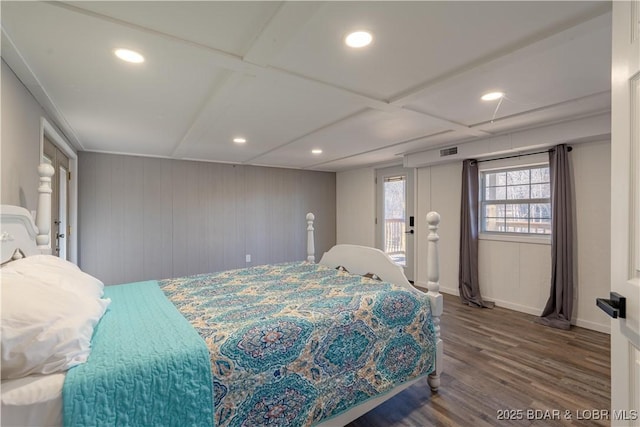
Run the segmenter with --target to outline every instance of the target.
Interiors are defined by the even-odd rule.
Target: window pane
[[[504,232],[505,230],[504,223],[504,219],[498,218],[486,218],[485,226],[484,231],[493,232]]]
[[[529,229],[528,218],[521,219],[513,218],[506,218],[506,231],[516,233],[528,233]]]
[[[531,204],[530,206],[531,218],[543,219],[548,220],[551,218],[551,207],[550,203],[541,203],[539,204]]]
[[[502,186],[506,184],[506,172],[499,172],[495,173],[489,173],[485,174],[485,178],[486,186]]]
[[[487,187],[485,193],[485,200],[505,200],[506,198],[506,187]]]
[[[529,169],[519,170],[511,171],[507,172],[507,184],[510,185],[523,184],[527,184],[530,182],[529,175]]]
[[[483,216],[488,218],[491,217],[504,217],[505,215],[505,205],[501,204],[488,204],[484,206],[484,214]]]
[[[507,204],[506,207],[506,218],[520,218],[529,219],[529,204]]]
[[[524,199],[529,199],[530,197],[529,193],[530,187],[527,185],[519,185],[515,186],[511,186],[507,187],[507,200]]]
[[[551,184],[548,183],[544,184],[532,184],[531,187],[531,198],[533,199],[537,199],[550,198],[550,185]]]
[[[551,226],[550,219],[533,219],[532,217],[530,224],[530,233],[541,234],[551,234]]]
[[[531,182],[533,183],[537,183],[550,182],[550,176],[549,167],[545,167],[543,168],[539,168],[531,169]]]

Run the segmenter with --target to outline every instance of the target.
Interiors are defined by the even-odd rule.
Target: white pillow
[[[13,261],[6,265],[2,270],[17,272],[23,275],[34,279],[46,284],[76,293],[98,298],[103,296],[104,284],[98,279],[80,270],[75,264],[55,256],[49,255],[34,255]]]
[[[90,352],[90,343],[94,328],[107,309],[111,300],[89,297],[61,289],[3,268],[0,272],[2,294],[1,309],[1,379],[19,378],[32,374],[47,374],[64,371],[73,366],[86,362]]]

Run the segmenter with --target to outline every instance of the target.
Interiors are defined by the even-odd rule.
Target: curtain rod
[[[494,161],[499,160],[514,158],[533,155],[547,153],[555,150],[555,148],[551,148],[551,149],[544,151],[522,154],[508,156],[490,159],[482,160],[476,160],[477,163]],[[572,151],[572,147],[568,146],[566,151],[571,152]]]

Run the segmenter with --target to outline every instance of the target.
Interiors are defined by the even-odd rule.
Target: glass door
[[[391,259],[403,268],[408,279],[413,282],[414,272],[414,265],[413,258],[415,241],[414,236],[413,201],[413,170],[400,167],[378,169],[376,178],[377,182],[378,205],[376,222],[377,226],[377,247],[389,255]]]

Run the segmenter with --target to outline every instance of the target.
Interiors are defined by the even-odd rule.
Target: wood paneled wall
[[[151,158],[82,152],[79,156],[79,264],[82,269],[109,284],[182,276],[262,264],[306,259],[306,212],[313,212],[316,216],[316,259],[336,243],[336,198],[334,173]],[[251,263],[245,262],[245,255],[251,255]]]

